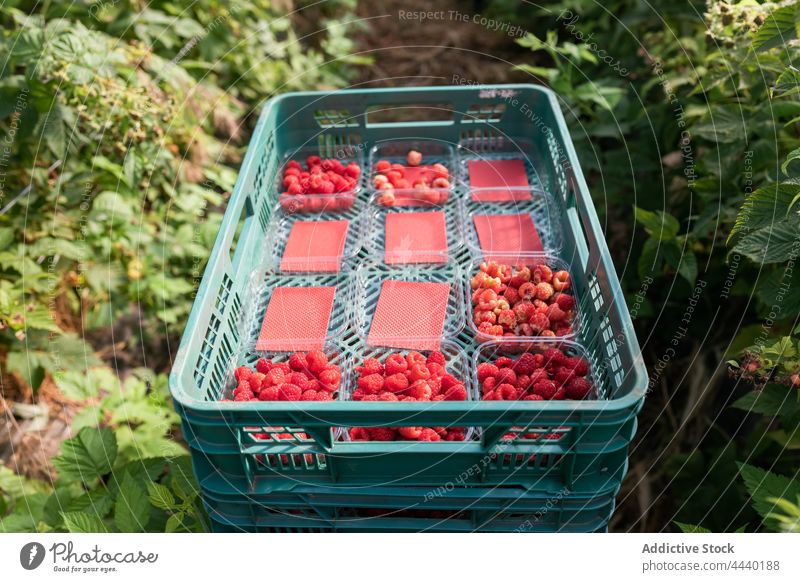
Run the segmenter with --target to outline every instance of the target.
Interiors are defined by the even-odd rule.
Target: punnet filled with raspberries
[[[387,352],[382,358],[368,357],[355,369],[357,380],[350,398],[355,401],[392,402],[430,402],[467,400],[468,394],[464,378],[455,376],[443,353],[439,351],[430,351],[427,356],[417,351]],[[430,441],[459,441],[465,438],[464,428],[426,427],[354,427],[349,430],[350,440],[378,440],[382,441],[405,440]]]
[[[266,357],[258,359],[254,367],[240,366],[233,372],[236,385],[233,391],[233,400],[237,402],[250,401],[329,401],[336,398],[342,382],[342,372],[339,366],[330,362],[328,356],[322,351],[316,350],[307,352],[296,352],[291,354],[286,361],[274,362]]]
[[[374,199],[378,205],[388,206],[443,205],[448,201],[454,180],[450,170],[451,156],[449,149],[433,142],[409,143],[401,142],[379,145],[373,152],[373,161],[370,178],[370,185],[377,193]]]
[[[482,340],[505,337],[563,337],[573,335],[577,330],[577,307],[570,274],[565,268],[557,267],[554,260],[532,259],[530,264],[519,264],[514,266],[494,261],[481,262],[470,279],[471,302],[470,327]]]
[[[591,376],[590,362],[577,349],[577,344],[567,344],[523,352],[519,355],[505,355],[511,352],[508,341],[501,344],[487,343],[479,348],[475,374],[480,390],[482,400],[499,401],[521,400],[526,401],[579,400],[591,399],[597,391]]]
[[[359,180],[362,170],[361,165],[355,160],[332,158],[324,158],[314,154],[306,156],[304,160],[292,159],[286,163],[280,175],[280,203],[284,210],[295,212],[314,212],[346,210],[352,206],[359,184]]]

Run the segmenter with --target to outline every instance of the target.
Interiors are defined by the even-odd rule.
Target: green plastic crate
[[[544,493],[564,489],[587,495],[618,486],[627,469],[627,451],[646,392],[647,376],[620,286],[555,94],[534,84],[497,86],[403,88],[284,94],[266,103],[244,161],[174,363],[170,387],[201,485],[210,489],[264,493],[310,484],[346,487],[391,484],[417,485],[466,484],[519,485]],[[276,200],[276,176],[286,151],[313,145],[323,157],[344,146],[367,152],[375,143],[407,139],[440,140],[477,155],[508,150],[508,142],[527,144],[522,152],[554,211],[550,221],[561,242],[558,256],[570,265],[581,312],[580,343],[587,349],[599,384],[598,400],[577,402],[465,402],[417,403],[324,402],[314,403],[218,403],[233,367],[256,356],[244,346],[253,335],[244,323],[267,261],[262,250]],[[408,425],[411,416],[416,426],[475,426],[476,440],[452,443],[370,443],[341,441],[338,426]],[[245,437],[254,426],[295,428],[309,437],[254,444]],[[552,443],[500,442],[515,427],[532,427],[541,432],[562,431],[567,436]],[[288,463],[269,473],[253,470],[257,455],[283,454]],[[345,352],[359,341],[351,326],[335,338]],[[478,345],[467,330],[454,340],[471,356]],[[398,113],[404,122],[375,121],[375,113]],[[464,197],[464,178],[457,179],[452,196]],[[435,111],[437,120],[406,119]],[[369,183],[357,195],[368,201]],[[459,261],[469,261],[469,253],[459,253]]]

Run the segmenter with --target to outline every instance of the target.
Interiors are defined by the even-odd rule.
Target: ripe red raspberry
[[[269,386],[277,385],[283,383],[286,376],[283,370],[279,368],[274,367],[266,374],[262,385]]]
[[[378,401],[378,396],[375,394],[367,394],[363,397],[362,401]]]
[[[279,395],[277,386],[270,386],[262,389],[259,394],[258,399],[262,401],[276,401],[279,399]]]
[[[517,381],[516,386],[519,392],[521,393],[525,391],[532,386],[530,376],[523,374],[517,374]]]
[[[476,309],[473,313],[473,321],[479,326],[485,322],[494,325],[497,321],[497,315],[493,311]]]
[[[557,370],[553,376],[553,381],[559,386],[564,386],[575,377],[575,373],[571,368],[563,367]]]
[[[350,429],[349,434],[350,439],[354,441],[366,441],[370,440],[370,435],[368,429],[364,427],[354,427]]]
[[[441,378],[433,376],[426,381],[431,388],[432,392],[432,396],[440,394],[442,390]]]
[[[535,283],[531,282],[526,282],[520,286],[518,291],[519,295],[522,300],[527,300],[531,301],[537,298],[537,287]]]
[[[580,357],[574,356],[566,359],[564,363],[564,367],[569,368],[573,370],[577,376],[586,376],[589,372],[589,363],[584,359]]]
[[[515,326],[517,322],[516,316],[515,312],[509,309],[504,309],[506,310],[501,310],[497,317],[497,322],[501,325],[511,328]]]
[[[429,400],[433,397],[431,386],[424,380],[418,380],[413,382],[406,392],[406,395],[411,396],[417,400],[422,401]]]
[[[398,401],[398,399],[397,395],[391,392],[383,391],[378,396],[378,400],[381,401]]]
[[[563,311],[567,312],[573,309],[575,305],[575,300],[573,296],[566,293],[558,293],[555,297],[555,302]]]
[[[430,378],[440,378],[444,376],[447,372],[444,366],[437,363],[428,363],[427,367],[430,374]]]
[[[285,375],[289,375],[292,371],[287,362],[278,362],[273,364],[273,366],[270,371],[275,370],[281,370]]]
[[[264,374],[257,372],[251,374],[248,380],[252,390],[255,392],[257,392],[261,389],[263,380],[264,380],[265,376]]]
[[[427,367],[423,364],[417,364],[412,365],[409,369],[409,381],[413,383],[419,380],[426,380],[430,378],[431,374]]]
[[[236,402],[246,401],[250,401],[253,397],[253,393],[251,392],[242,392],[240,393],[235,395],[233,400]]]
[[[517,380],[517,376],[513,369],[509,368],[501,368],[495,378],[498,384],[507,383],[516,386]]]
[[[537,368],[533,354],[526,352],[521,355],[512,365],[512,369],[519,374],[529,375]]]
[[[530,381],[533,385],[540,381],[547,380],[551,379],[548,373],[544,368],[536,368],[531,372],[530,377]]]
[[[234,378],[238,381],[236,382],[241,382],[248,379],[252,373],[253,373],[251,369],[246,366],[241,366],[234,371]]]
[[[388,356],[385,361],[385,372],[387,376],[405,372],[408,368],[408,361],[400,354],[396,353]]]
[[[523,268],[518,268],[509,281],[509,285],[514,288],[519,288],[523,284],[530,281],[531,277],[531,270],[527,267],[521,267]]]
[[[450,387],[445,393],[445,400],[452,401],[463,401],[467,399],[467,394],[465,386],[462,384],[457,384]]]
[[[494,390],[497,387],[498,383],[495,377],[487,377],[482,384],[482,390],[484,394]]]
[[[334,390],[338,389],[341,383],[341,373],[338,366],[331,365],[322,370],[319,374],[319,381],[330,390]]]
[[[358,389],[362,390],[366,394],[377,394],[384,386],[384,379],[382,375],[378,374],[369,374],[358,379],[357,383]]]
[[[462,383],[451,374],[444,374],[440,379],[440,384],[441,388],[445,390],[456,384]]]
[[[512,306],[516,305],[520,299],[519,291],[513,287],[509,286],[503,291],[503,295],[506,300]]]
[[[444,355],[439,351],[432,351],[428,356],[426,362],[429,365],[433,363],[443,366],[447,364]]]
[[[543,354],[544,358],[544,366],[549,368],[553,367],[554,368],[561,367],[565,364],[567,357],[560,349],[556,348],[550,348],[545,350]]]
[[[318,399],[318,395],[317,391],[313,390],[306,390],[302,392],[300,400],[303,401],[315,401]]]
[[[308,377],[304,374],[299,372],[293,372],[287,376],[285,381],[289,383],[294,384],[301,388],[304,391],[310,388],[308,385],[309,381]]]
[[[394,393],[402,392],[408,388],[409,384],[408,378],[402,373],[397,373],[386,377],[383,384],[383,388],[388,391]]]
[[[287,170],[290,169],[294,168],[298,170],[302,169],[301,163],[296,160],[291,160],[286,163],[285,167]]]
[[[264,358],[260,358],[256,363],[256,370],[262,374],[266,374],[271,369],[273,365],[272,361]]]
[[[565,391],[568,398],[575,400],[582,400],[592,391],[592,385],[586,378],[578,377],[572,379],[566,386]]]
[[[329,401],[333,400],[333,398],[330,391],[325,390],[320,390],[322,391],[317,391],[317,396],[316,400],[319,401]]]
[[[313,168],[315,166],[321,165],[322,161],[320,157],[315,155],[311,155],[306,158],[306,164],[309,169]]]
[[[543,282],[536,284],[536,298],[542,301],[548,301],[553,295],[554,291],[553,287],[550,283]]]
[[[360,176],[361,170],[360,166],[354,162],[350,162],[344,169],[345,173],[352,178],[357,178]]]
[[[329,362],[327,357],[322,351],[311,351],[306,354],[306,358],[308,363],[308,367],[313,373],[317,374],[327,367]]]
[[[411,440],[417,440],[422,432],[422,427],[401,427],[397,429],[400,437]]]
[[[434,173],[437,178],[449,178],[449,171],[442,163],[436,163],[431,166],[431,169]]]
[[[296,401],[300,399],[302,392],[299,386],[293,384],[287,383],[283,383],[278,386],[278,396],[279,400],[286,401]]]
[[[495,359],[495,364],[499,369],[506,368],[510,368],[513,364],[513,360],[506,356],[502,356]]]
[[[523,400],[534,401],[541,401],[545,399],[541,396],[537,394],[529,394],[523,398]]]
[[[546,315],[542,313],[537,312],[532,315],[529,321],[529,324],[534,335],[541,335],[543,331],[549,330],[550,325],[550,321]]]
[[[528,323],[533,314],[537,311],[535,307],[530,301],[521,301],[515,305],[512,310],[513,310],[516,316],[518,323]]]
[[[562,310],[558,305],[554,303],[548,306],[546,315],[548,319],[552,322],[560,322],[565,320],[568,314]]]
[[[365,376],[371,374],[384,374],[384,367],[377,358],[368,358],[364,360],[364,361],[362,366],[355,367],[360,376]]]
[[[513,400],[517,400],[519,396],[517,389],[511,384],[503,383],[498,386],[494,391],[495,399],[500,400],[508,401]]]
[[[477,294],[477,306],[479,310],[486,311],[494,310],[498,304],[498,297],[496,292],[491,289],[484,289]]]
[[[352,392],[351,399],[354,401],[362,401],[366,393],[362,389],[357,389]]]
[[[318,391],[323,390],[327,390],[328,388],[323,386],[319,380],[315,379],[308,379],[306,386],[302,389],[307,390],[312,390]]]
[[[566,271],[562,270],[553,274],[552,282],[553,288],[557,291],[564,291],[571,286],[571,281],[569,273]]]
[[[306,355],[302,353],[294,353],[288,358],[288,363],[291,370],[297,372],[302,372],[306,371],[308,367],[308,363],[306,359]]]
[[[550,283],[553,277],[553,273],[549,266],[542,264],[535,266],[531,272],[531,281],[536,284],[542,282],[546,282]]]
[[[440,441],[441,437],[436,431],[431,428],[423,428],[420,432],[419,437],[418,435],[418,440],[431,442],[436,441]]]
[[[465,441],[465,434],[463,428],[454,428],[447,430],[445,440],[450,441]]]
[[[558,389],[556,385],[553,381],[549,380],[543,380],[545,381],[540,381],[535,384],[534,385],[532,390],[533,394],[537,394],[546,400],[551,400],[557,394]]]
[[[419,365],[426,366],[426,358],[420,353],[416,351],[410,351],[406,356],[406,358],[409,368],[413,367],[415,365]]]
[[[395,429],[388,427],[371,427],[367,429],[372,440],[377,441],[391,441],[395,440]]]
[[[410,150],[407,155],[406,160],[409,166],[417,166],[421,163],[422,159],[422,154],[418,151],[414,150]]]
[[[450,186],[450,182],[447,178],[443,178],[435,178],[432,183],[432,187],[435,188],[448,189]]]

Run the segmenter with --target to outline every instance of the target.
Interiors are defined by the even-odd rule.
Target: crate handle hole
[[[374,105],[368,107],[365,114],[367,127],[383,127],[397,125],[454,125],[454,106],[449,103],[419,103],[417,104],[404,104],[400,105],[390,104]]]

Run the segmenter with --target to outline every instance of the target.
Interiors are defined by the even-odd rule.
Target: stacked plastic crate
[[[364,90],[283,95],[266,103],[244,162],[176,358],[170,384],[207,508],[217,531],[602,531],[612,514],[647,383],[639,348],[608,251],[554,93],[536,85]],[[471,280],[485,259],[508,263],[544,264],[568,272],[577,306],[570,330],[555,337],[495,338],[474,320]],[[483,400],[485,388],[478,378],[478,365],[525,353],[542,354],[553,348],[589,361],[592,392],[583,400]],[[467,400],[413,401],[357,401],[358,369],[367,358],[441,351],[447,371],[466,386]],[[330,401],[228,401],[235,386],[234,371],[242,365],[253,367],[261,357],[276,363],[309,349],[321,349],[341,371],[341,384]],[[299,325],[303,332],[276,342],[264,341],[264,329],[280,327],[268,311],[275,292],[288,289],[328,289],[322,338],[303,335],[315,324]],[[330,195],[287,196],[282,176],[288,163],[311,155],[358,164],[362,171],[354,188]],[[449,172],[448,184],[421,198],[414,187],[394,189],[390,206],[374,180],[379,159],[400,164],[409,150],[421,152],[425,164],[442,164]],[[532,248],[517,240],[511,250],[487,240],[486,217],[533,225],[539,239]],[[373,440],[363,428],[433,427],[460,440]],[[289,234],[304,228],[329,230],[337,252],[317,252],[310,263],[307,247],[288,252]],[[475,161],[517,173],[497,186],[485,181]],[[419,246],[414,230],[438,233],[434,247]],[[430,325],[420,310],[436,310],[441,319]],[[312,321],[313,296],[299,315]],[[387,110],[404,121],[386,120]]]

